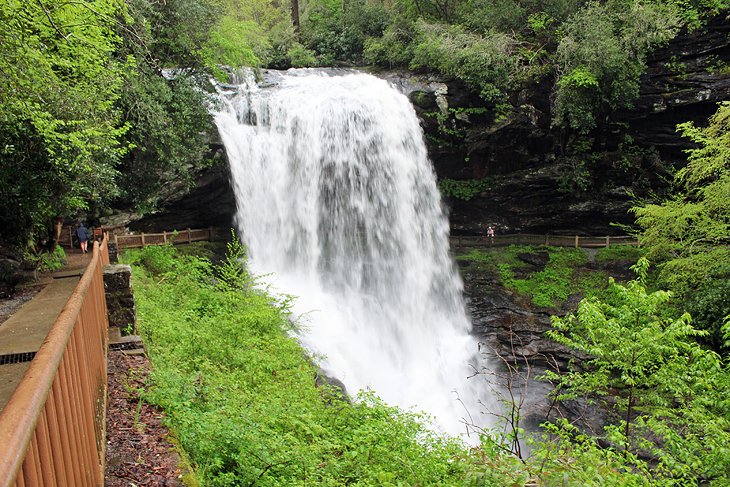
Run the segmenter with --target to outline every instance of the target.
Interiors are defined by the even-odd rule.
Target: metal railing
[[[507,235],[497,235],[493,237],[485,236],[454,236],[450,237],[450,242],[452,246],[463,246],[467,247],[474,246],[498,246],[521,245],[538,245],[568,247],[583,248],[594,248],[607,247],[611,245],[639,245],[638,240],[632,236],[583,236],[573,235],[569,236],[553,235],[523,234],[509,234]]]
[[[210,227],[205,229],[188,229],[177,231],[157,233],[123,234],[113,236],[117,249],[128,248],[139,248],[151,245],[162,245],[167,243],[178,244],[192,243],[198,241],[213,241],[230,237],[230,229],[226,229]]]
[[[91,261],[72,294],[53,325],[25,375],[0,415],[0,486],[102,486],[104,481],[105,429],[106,398],[107,312],[103,282],[102,265],[109,264],[106,235],[101,244],[95,241]]]

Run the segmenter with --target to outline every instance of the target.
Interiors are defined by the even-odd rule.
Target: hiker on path
[[[80,245],[80,247],[83,253],[87,253],[87,246],[89,238],[89,233],[83,222],[81,222],[76,230],[76,235],[78,238]]]

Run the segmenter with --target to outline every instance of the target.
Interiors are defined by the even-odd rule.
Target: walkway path
[[[64,270],[43,276],[41,281],[48,283],[33,299],[26,303],[0,326],[0,410],[2,410],[30,365],[30,360],[43,342],[53,324],[79,281],[80,277],[91,258],[91,253],[82,254],[77,250],[69,250],[67,264]]]

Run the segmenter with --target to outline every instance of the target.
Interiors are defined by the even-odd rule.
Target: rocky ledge
[[[530,299],[504,287],[496,270],[465,261],[459,261],[461,275],[464,282],[467,307],[472,320],[474,334],[480,340],[480,349],[489,361],[490,372],[496,375],[501,388],[498,392],[507,398],[511,395],[524,399],[520,413],[523,428],[535,431],[542,422],[560,417],[568,418],[586,430],[599,432],[607,420],[607,413],[583,401],[565,401],[557,404],[549,395],[553,388],[551,383],[537,379],[547,371],[567,371],[571,363],[580,364],[582,357],[549,338],[546,333],[551,327],[551,315],[563,316],[575,310],[580,300],[580,296],[573,296],[558,309],[548,309],[535,306]],[[627,260],[607,263],[588,262],[586,269],[604,271],[620,280],[627,280],[633,277],[629,267],[632,263]],[[540,272],[547,262],[547,253],[520,255],[520,259],[531,267],[524,272]]]

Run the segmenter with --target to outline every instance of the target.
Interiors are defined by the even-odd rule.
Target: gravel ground
[[[162,423],[163,414],[158,408],[141,401],[138,391],[142,389],[150,366],[146,357],[137,355],[128,355],[120,351],[110,351],[108,358],[108,371],[109,403],[106,420],[107,430],[107,444],[105,482],[105,487],[172,486],[182,486],[179,458],[173,446],[168,440],[168,430]]]

